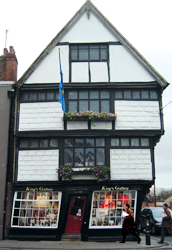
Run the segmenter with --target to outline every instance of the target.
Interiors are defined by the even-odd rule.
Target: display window
[[[12,216],[11,225],[13,227],[35,227],[48,228],[46,227],[53,228],[57,228],[58,224],[60,208],[61,198],[61,192],[18,192],[15,192],[14,197]]]
[[[133,212],[135,216],[136,206],[136,199],[137,191],[95,191],[94,193],[93,191],[92,204],[90,219],[90,223],[89,227],[92,228],[118,227],[122,227],[123,218],[122,213],[122,211],[125,211],[124,205],[128,203],[133,211]]]

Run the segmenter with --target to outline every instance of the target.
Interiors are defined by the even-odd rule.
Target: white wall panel
[[[105,122],[101,122],[95,121],[96,122],[91,122],[91,129],[97,129],[108,130],[112,130],[112,121]]]
[[[71,69],[72,75],[72,82],[89,82],[88,63],[88,62],[82,62],[78,63],[72,63]]]
[[[87,13],[85,13],[79,20],[69,31],[62,39],[60,42],[67,42],[76,43],[80,42],[87,43],[102,42],[117,41],[117,40],[107,29],[92,13],[90,13],[90,17],[88,20]]]
[[[22,103],[20,104],[19,125],[19,131],[25,131],[46,130],[62,130],[64,129],[63,122],[63,113],[61,105],[59,102],[43,102],[37,103],[39,102],[35,103]]]
[[[110,81],[108,79],[108,71],[107,62],[91,62],[90,65],[91,78],[91,82],[106,82]]]
[[[150,149],[111,149],[110,152],[110,168],[111,180],[152,180],[153,176],[152,175],[152,171],[151,154]]]
[[[132,129],[130,130],[139,129],[152,129],[159,130],[161,127],[160,121],[159,106],[159,102],[157,101],[128,101],[122,100],[120,101],[115,101],[115,113],[117,116],[117,118],[115,122],[115,129],[117,130]]]
[[[71,122],[67,122],[67,130],[73,130],[84,129],[88,129],[88,122],[86,121],[84,122],[83,120],[82,122],[78,121],[69,121]]]
[[[63,75],[63,81],[65,82],[69,82],[69,47],[68,45],[65,45],[61,46],[55,46],[53,49],[38,66],[29,77],[26,81],[25,83],[31,84],[40,83],[60,83],[60,75],[59,56],[59,47],[62,52],[61,54],[60,52],[61,60],[61,64]]]
[[[137,81],[135,82],[144,81],[155,81],[155,79],[138,61],[121,45],[111,45],[109,46],[110,66],[110,81],[113,82],[124,82]]]
[[[59,150],[55,149],[57,150],[25,150],[19,151],[18,164],[18,175],[17,180],[20,181],[57,181],[58,179],[58,175],[55,170],[59,167]]]

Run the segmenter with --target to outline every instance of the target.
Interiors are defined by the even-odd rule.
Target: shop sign
[[[66,190],[68,190],[68,192],[75,194],[79,193],[80,194],[84,193],[88,191],[88,188],[86,187],[70,187]]]
[[[53,191],[53,188],[46,188],[42,186],[38,187],[26,187],[26,191],[28,191],[32,192],[30,191],[34,192],[38,191],[45,192],[49,192]]]
[[[108,191],[128,191],[129,189],[129,187],[120,186],[116,186],[112,187],[102,186],[101,190]]]

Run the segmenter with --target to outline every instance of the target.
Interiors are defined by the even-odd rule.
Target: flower
[[[63,180],[67,181],[71,181],[72,179],[72,175],[73,177],[74,172],[71,166],[60,166],[60,168],[56,169],[56,172],[60,174],[59,176],[62,177]]]
[[[90,169],[92,172],[92,174],[96,176],[98,182],[106,181],[109,180],[109,176],[110,168],[106,166],[97,166],[99,167],[95,167]]]
[[[112,118],[116,118],[116,115],[112,113],[100,112],[100,113],[92,111],[93,110],[82,110],[84,111],[74,112],[69,112],[65,113],[65,117],[72,119],[76,117],[88,117],[88,119],[90,119],[94,120],[94,118],[105,118],[103,119]]]

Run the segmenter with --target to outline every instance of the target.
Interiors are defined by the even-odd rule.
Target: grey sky
[[[5,30],[9,30],[7,38],[7,48],[12,45],[15,49],[18,60],[18,80],[22,75],[42,51],[51,41],[54,37],[65,25],[76,12],[85,2],[85,0],[29,0],[0,0],[0,7],[1,11],[0,20],[0,55],[3,54],[3,49],[5,46]],[[172,19],[171,11],[172,5],[172,0],[95,0],[91,0],[103,14],[152,65],[170,84],[172,81],[172,35],[171,29]],[[172,188],[172,155],[171,151],[172,143],[172,102],[164,110],[165,134],[157,145],[155,149],[156,179],[156,187]],[[172,84],[164,91],[163,98],[163,107],[172,100]]]

